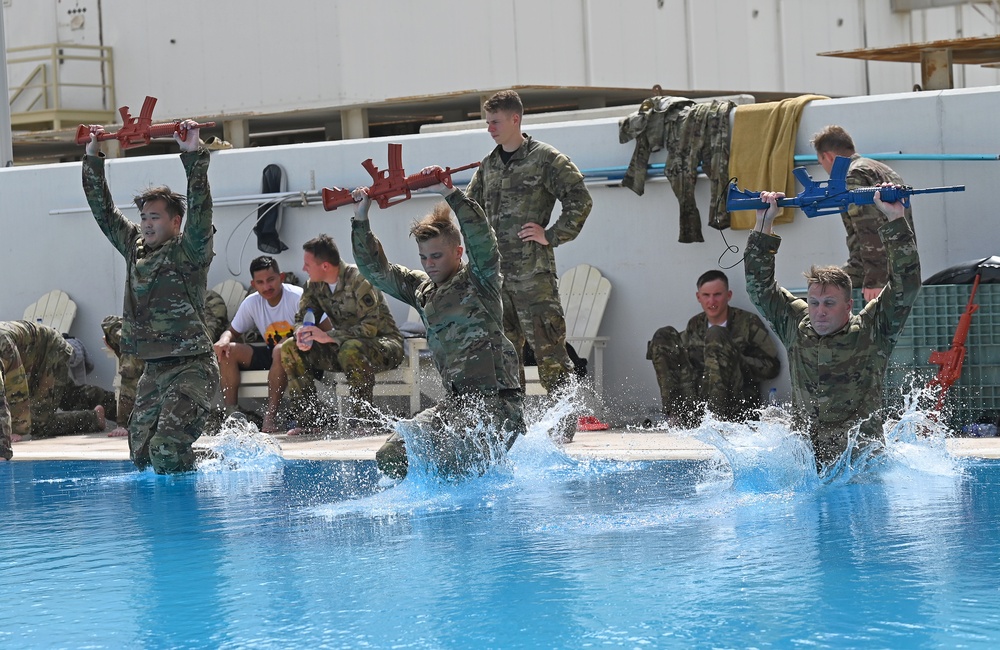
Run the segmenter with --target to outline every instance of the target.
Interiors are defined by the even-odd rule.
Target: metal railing
[[[78,114],[105,113],[113,114],[115,106],[112,47],[104,46],[53,43],[7,49],[7,63],[11,76],[20,76],[24,81],[9,87],[12,123],[53,122],[56,129],[62,117],[69,119]],[[74,94],[67,100],[67,90],[83,90]],[[88,94],[87,89],[95,91]]]

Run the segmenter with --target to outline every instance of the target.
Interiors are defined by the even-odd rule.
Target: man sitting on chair
[[[288,376],[289,397],[295,409],[298,425],[289,435],[316,433],[329,427],[330,418],[325,406],[319,403],[314,381],[315,370],[343,372],[350,387],[350,418],[339,424],[343,434],[353,436],[366,433],[366,420],[376,416],[373,400],[376,373],[396,368],[403,359],[403,338],[381,293],[361,274],[356,266],[343,262],[333,238],[322,234],[303,244],[304,271],[309,278],[296,314],[294,336],[281,344],[281,361]],[[308,309],[316,319],[325,314],[326,318],[318,325],[304,321]]]
[[[256,290],[244,299],[229,326],[213,344],[220,368],[220,382],[227,414],[237,410],[241,370],[268,370],[268,392],[267,405],[261,430],[266,433],[277,433],[276,416],[281,397],[287,385],[287,377],[280,360],[281,342],[292,334],[296,315],[303,289],[283,282],[284,278],[275,259],[267,255],[252,260],[250,267],[252,288]],[[248,331],[256,326],[266,345],[250,345],[232,341]]]

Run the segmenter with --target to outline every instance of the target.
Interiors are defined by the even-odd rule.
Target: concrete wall
[[[653,370],[644,357],[646,342],[656,328],[665,324],[681,326],[699,309],[694,297],[696,276],[711,267],[728,267],[736,306],[752,309],[745,295],[741,258],[747,232],[705,230],[706,243],[679,245],[677,202],[666,182],[650,182],[643,198],[616,186],[592,185],[595,207],[580,237],[556,251],[560,272],[583,261],[599,267],[614,285],[601,333],[612,338],[607,350],[606,393],[613,404],[657,402]],[[125,265],[92,222],[80,186],[79,163],[0,170],[0,274],[9,279],[0,301],[0,319],[19,319],[26,305],[51,288],[64,288],[80,307],[72,333],[82,339],[99,362],[97,380],[110,385],[113,363],[102,355],[99,324],[104,315],[121,312]],[[830,122],[845,125],[864,152],[902,151],[909,153],[1000,153],[1000,134],[994,124],[1000,110],[1000,87],[937,93],[922,93],[814,102],[804,110],[796,151],[808,154],[808,136]],[[915,197],[914,208],[925,277],[955,263],[1000,252],[995,210],[1000,161],[988,162],[900,162],[892,164],[912,186],[923,187],[966,183],[966,193]],[[368,180],[359,162],[370,157],[384,167],[387,139],[224,151],[213,154],[210,177],[215,199],[258,193],[262,167],[275,161],[287,169],[289,189],[303,191],[333,185],[352,187]],[[801,272],[811,263],[841,263],[847,258],[843,228],[838,217],[806,219],[800,213],[793,224],[777,227],[785,240],[778,261],[778,281],[789,288],[803,287]],[[615,119],[532,126],[530,133],[569,154],[582,169],[628,164],[633,146],[619,144]],[[247,284],[249,260],[258,255],[251,229],[256,211],[252,205],[216,208],[216,257],[210,273],[210,286],[234,276]],[[414,171],[427,164],[458,165],[480,159],[493,145],[484,130],[401,137],[405,169]],[[320,232],[332,234],[349,258],[349,209],[328,213],[316,206],[287,209],[281,235],[290,248],[278,258],[284,269],[300,270],[302,242]],[[110,161],[107,174],[117,203],[127,205],[132,194],[153,181],[184,187],[183,168],[175,155]],[[420,197],[385,211],[373,210],[373,225],[392,261],[418,267],[416,247],[406,234],[410,221],[430,211],[431,198]],[[698,181],[698,205],[708,209],[708,181]],[[50,215],[50,210],[75,209],[75,214]],[[739,252],[726,253],[726,241],[739,247]],[[393,310],[399,319],[406,313],[398,303]],[[821,168],[812,167],[813,177],[824,178]]]
[[[4,6],[8,47],[56,42],[100,43],[114,47],[117,103],[135,103],[148,94],[158,97],[158,116],[189,116],[269,112],[347,106],[397,98],[526,85],[662,88],[697,91],[815,93],[840,96],[909,91],[920,79],[918,65],[875,63],[815,56],[818,52],[998,33],[994,6],[982,3],[892,14],[889,0],[844,0],[837,2],[786,0],[525,0],[400,2],[396,0],[288,0],[278,3],[268,0],[101,0],[73,0],[9,0]],[[1000,84],[1000,72],[975,66],[958,66],[956,87]],[[67,16],[86,7],[86,20],[76,29],[67,25]],[[12,71],[11,83],[18,84],[25,71]]]

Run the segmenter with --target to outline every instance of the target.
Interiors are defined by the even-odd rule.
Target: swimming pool
[[[577,462],[558,452],[543,436],[529,437],[514,447],[510,466],[466,483],[448,485],[417,475],[394,487],[380,484],[373,462],[290,462],[268,455],[217,464],[191,475],[163,477],[116,462],[17,462],[0,464],[0,595],[0,642],[4,647],[175,648],[200,647],[504,648],[619,647],[995,647],[1000,641],[998,570],[1000,558],[1000,461],[954,462],[933,449],[901,450],[878,473],[849,482],[821,484],[773,449],[781,439],[759,441],[735,473],[729,462]]]

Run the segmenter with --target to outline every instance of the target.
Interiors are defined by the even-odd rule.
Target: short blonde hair
[[[444,237],[449,244],[456,246],[461,246],[461,233],[452,218],[450,208],[446,202],[441,202],[434,206],[433,212],[422,219],[413,223],[409,232],[419,244],[438,237]]]

